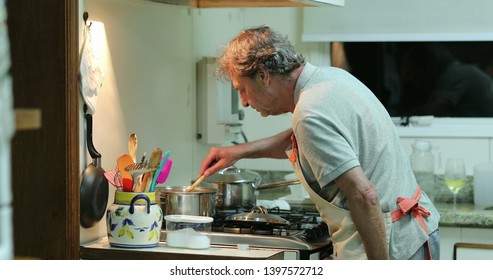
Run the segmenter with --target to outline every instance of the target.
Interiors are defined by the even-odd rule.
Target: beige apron
[[[333,243],[334,253],[333,258],[346,260],[353,259],[359,260],[368,259],[359,233],[356,228],[348,210],[336,206],[327,201],[314,192],[306,180],[301,169],[297,153],[296,143],[293,136],[293,144],[286,151],[288,157],[293,164],[294,169],[297,176],[317,208],[323,221],[327,224],[330,236]],[[386,228],[387,250],[389,242],[392,223],[391,213],[383,213],[384,223]]]

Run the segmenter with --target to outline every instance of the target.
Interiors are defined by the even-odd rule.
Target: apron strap
[[[291,137],[292,144],[292,148],[291,152],[289,156],[289,161],[293,163],[295,163],[297,160],[298,153],[297,142],[295,137],[294,132],[292,132]]]
[[[417,221],[426,233],[428,234],[428,232],[424,218],[431,215],[429,211],[428,211],[418,202],[422,192],[420,187],[418,184],[417,190],[415,194],[412,198],[408,198],[398,197],[397,201],[398,209],[391,212],[392,222],[398,221],[408,213],[410,213]],[[428,248],[428,257],[431,261],[432,258],[429,244],[429,239],[427,240]]]

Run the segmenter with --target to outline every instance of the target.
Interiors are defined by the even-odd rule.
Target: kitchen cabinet
[[[425,41],[484,40],[492,37],[491,7],[493,2],[487,0],[476,0],[474,6],[467,1],[457,1],[452,5],[447,1],[432,1],[422,0],[406,1],[384,0],[352,0],[347,2],[343,9],[303,9],[303,42],[358,41]]]
[[[454,256],[454,246],[459,243],[482,244],[493,245],[493,228],[478,228],[456,227],[440,227],[440,256],[442,260],[452,260]],[[457,252],[458,252],[457,259],[461,258],[476,259],[493,259],[493,248],[486,248],[488,247],[473,249],[475,248],[468,248],[461,245]]]
[[[238,1],[216,0],[145,0],[165,4],[180,5],[189,6],[195,8],[227,8],[250,7],[293,7],[328,6],[335,5],[340,6],[344,6],[345,0],[267,0],[269,1],[261,0],[242,0]]]
[[[456,243],[454,246],[454,259],[457,260],[493,260],[493,245],[489,244],[464,243]]]

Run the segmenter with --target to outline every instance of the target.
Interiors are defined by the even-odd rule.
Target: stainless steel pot
[[[204,179],[199,185],[205,187],[217,189],[216,198],[216,209],[251,209],[256,205],[257,195],[257,191],[301,183],[298,180],[286,181],[260,185],[261,177],[258,173],[252,171],[240,169],[234,166],[230,166],[230,167],[223,169],[212,175]]]
[[[188,186],[158,186],[156,189],[156,199],[163,211],[163,216],[175,214],[183,215],[206,216],[212,217],[215,215],[216,201],[216,189],[204,187],[196,187],[190,192],[187,191]]]

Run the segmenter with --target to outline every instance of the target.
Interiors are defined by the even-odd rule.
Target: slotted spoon
[[[134,184],[133,185],[132,190],[135,192],[141,192],[142,187],[143,183],[139,184],[137,184],[139,176],[148,172],[151,172],[156,170],[158,168],[154,167],[148,165],[150,164],[146,161],[145,161],[143,162],[142,162],[131,164],[126,167],[125,168],[126,171],[132,175]]]

